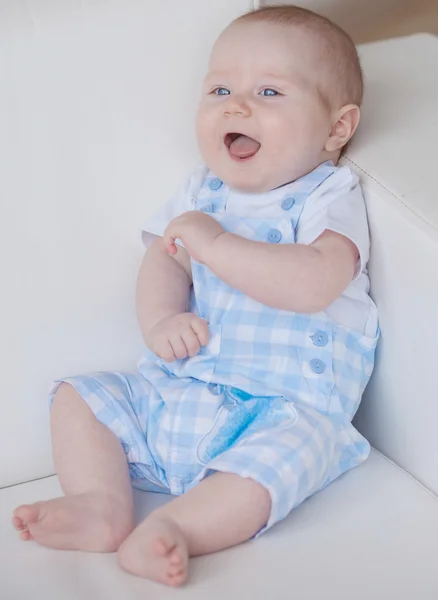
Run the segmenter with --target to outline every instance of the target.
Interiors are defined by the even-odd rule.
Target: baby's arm
[[[327,229],[312,245],[294,244],[282,244],[276,245],[248,240],[236,235],[225,233],[216,239],[206,262],[207,266],[220,278],[232,286],[264,304],[275,308],[308,313],[317,312],[324,309],[339,297],[353,278],[358,258],[358,250],[354,243],[347,238]]]
[[[172,254],[177,251],[174,240],[178,238],[182,240],[186,249],[194,259],[208,266],[220,279],[261,303],[275,308],[298,312],[317,312],[329,306],[344,290],[353,278],[358,258],[358,250],[355,244],[346,237],[327,229],[311,245],[299,244],[273,244],[249,240],[225,231],[213,218],[199,211],[190,211],[173,220],[166,229],[164,236],[166,248]]]
[[[157,237],[152,243],[146,252],[141,265],[137,281],[136,300],[137,316],[145,344],[159,356],[170,362],[178,358],[184,358],[188,355],[192,356],[198,353],[200,346],[208,342],[208,328],[205,321],[188,312],[188,304],[192,281],[190,259],[189,255],[185,249],[179,246],[176,253],[172,256],[165,251],[163,238]]]

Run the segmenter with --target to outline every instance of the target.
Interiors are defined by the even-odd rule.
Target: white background
[[[197,160],[193,122],[201,80],[213,40],[229,21],[252,6],[250,0],[62,0],[0,0],[0,373],[1,377],[0,460],[0,486],[54,473],[50,448],[47,395],[52,379],[84,371],[134,368],[143,347],[134,314],[134,291],[136,275],[143,251],[140,240],[141,224],[179,185]]]

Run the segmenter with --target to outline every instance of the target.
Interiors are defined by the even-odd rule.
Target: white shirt
[[[324,311],[332,320],[371,337],[375,336],[378,324],[377,310],[369,295],[369,280],[366,266],[369,258],[370,242],[365,203],[358,178],[347,166],[341,166],[316,189],[307,199],[299,220],[296,232],[296,243],[310,245],[326,230],[331,230],[348,238],[357,246],[359,257],[354,278],[340,297]],[[169,222],[186,211],[194,210],[197,196],[205,178],[209,172],[207,167],[201,165],[193,172],[184,185],[146,224],[143,230],[143,241],[147,247],[155,236],[162,236]],[[227,211],[236,216],[247,216],[249,212],[254,218],[266,216],[270,208],[278,205],[278,199],[284,196],[288,187],[293,194],[294,181],[285,186],[260,194],[246,194],[231,189],[227,201]]]

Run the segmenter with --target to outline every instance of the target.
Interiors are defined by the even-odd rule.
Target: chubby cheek
[[[198,144],[201,148],[203,146],[208,138],[208,133],[206,130],[206,121],[204,117],[203,113],[198,112],[196,120],[196,133]]]
[[[276,131],[277,147],[279,152],[284,156],[294,158],[321,151],[323,135],[321,129],[321,125],[318,119],[313,120],[305,117],[298,116],[293,119],[284,120],[281,126]]]
[[[202,110],[204,111],[198,113],[196,124],[196,132],[198,145],[204,160],[214,152],[215,141],[217,136],[215,133],[215,120],[214,115],[210,114],[211,111]]]

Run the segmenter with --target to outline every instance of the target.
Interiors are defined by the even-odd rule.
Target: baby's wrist
[[[223,244],[226,244],[230,236],[229,232],[222,231],[214,238],[212,242],[209,246],[208,253],[204,261],[204,264],[209,267],[219,259],[220,261],[220,256],[221,248],[223,248]]]
[[[147,332],[145,336],[145,340],[149,348],[153,341],[155,336],[160,327],[169,319],[175,316],[173,313],[169,315],[161,315],[150,324]]]

